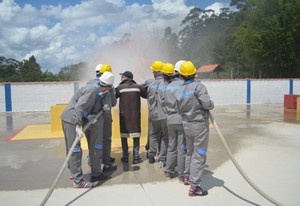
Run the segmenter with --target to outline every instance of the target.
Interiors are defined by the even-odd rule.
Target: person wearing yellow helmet
[[[182,117],[178,113],[176,102],[175,93],[180,89],[184,82],[184,81],[180,79],[177,75],[178,72],[175,72],[173,81],[167,85],[164,95],[163,107],[165,108],[167,119],[167,127],[169,136],[169,140],[167,152],[167,158],[165,170],[165,175],[166,179],[170,179],[175,177],[176,173],[174,168],[177,168],[177,175],[180,181],[187,185],[188,178],[184,175],[185,167],[186,143],[182,123]],[[176,62],[174,70],[178,71],[181,64],[183,60]]]
[[[112,72],[111,66],[108,64],[98,64],[95,69],[96,75],[96,77],[100,77],[104,72]]]
[[[206,195],[209,193],[201,187],[201,179],[203,176],[204,168],[206,161],[209,133],[209,125],[208,110],[212,110],[214,107],[214,103],[211,99],[205,86],[200,81],[196,81],[195,78],[196,69],[191,61],[185,61],[180,66],[179,72],[180,76],[184,81],[184,83],[176,93],[175,96],[179,114],[182,116],[182,122],[187,145],[186,163],[186,167],[189,168],[189,179],[188,183],[190,184],[189,192],[189,196],[201,196]]]
[[[166,163],[167,150],[168,144],[168,134],[167,129],[166,116],[165,111],[162,105],[164,93],[167,84],[173,79],[171,78],[174,73],[174,66],[169,63],[164,63],[159,71],[163,74],[163,78],[156,78],[149,86],[147,92],[147,99],[149,107],[149,110],[151,129],[149,133],[149,153],[148,151],[149,159],[149,163],[151,164],[155,162],[155,156],[159,150],[158,159],[158,166],[161,168],[165,167]]]
[[[149,79],[145,81],[143,85],[147,91],[148,86],[156,79],[158,79],[162,78],[162,74],[161,72],[164,63],[162,61],[156,60],[155,62],[154,60],[150,68],[152,70],[154,78]],[[146,154],[147,159],[149,157],[149,153],[148,153],[150,145],[149,147],[149,143],[150,144],[149,138],[151,130],[152,130],[151,125],[152,125],[151,122],[150,115],[148,115],[148,129],[147,142],[145,146]],[[159,136],[161,136],[160,133]]]

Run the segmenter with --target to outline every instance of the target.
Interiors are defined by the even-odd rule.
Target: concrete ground
[[[207,166],[203,179],[203,187],[208,190],[209,195],[202,197],[188,197],[188,187],[180,183],[177,178],[166,180],[162,169],[158,167],[157,163],[149,165],[146,160],[138,165],[122,164],[120,160],[121,152],[119,148],[115,148],[112,154],[116,159],[117,171],[107,174],[110,178],[97,187],[90,189],[72,189],[72,182],[68,179],[69,173],[66,169],[46,204],[55,206],[60,205],[120,205],[124,206],[147,205],[165,206],[174,205],[206,205],[213,206],[274,205],[259,194],[244,180],[230,159],[215,129],[211,128]],[[283,105],[279,104],[256,105],[218,106],[212,112],[238,163],[251,180],[267,195],[283,205],[292,206],[300,205],[299,187],[300,181],[300,113],[297,117],[295,112],[284,112]],[[56,177],[65,159],[65,147],[63,138],[31,140],[7,141],[15,134],[27,125],[34,124],[50,124],[49,112],[29,112],[27,113],[0,113],[0,204],[5,205],[19,205],[26,206],[39,205],[43,200]],[[88,176],[89,170],[85,151],[83,158],[83,172]],[[145,152],[142,145],[141,155],[145,160]]]

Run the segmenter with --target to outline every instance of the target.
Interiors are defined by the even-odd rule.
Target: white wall
[[[266,79],[264,80],[251,80],[251,103],[255,104],[272,103],[283,103],[284,98],[284,94],[289,94],[289,87],[290,83],[288,79],[281,79],[277,80],[271,79]]]
[[[0,112],[4,112],[6,111],[5,98],[5,86],[4,84],[0,84]]]
[[[247,81],[245,80],[202,80],[202,82],[206,87],[211,98],[214,102],[216,104],[222,105],[241,104],[245,104],[246,102],[246,96],[247,98],[246,91]]]
[[[44,83],[11,83],[12,109],[13,112],[26,111],[49,111],[51,106],[57,104],[64,104],[68,103],[74,93],[74,88],[76,84],[80,87],[85,85],[85,82],[48,82]],[[203,84],[207,87],[209,94],[216,105],[247,104],[247,79],[241,79],[239,80],[201,80]],[[264,80],[251,79],[251,104],[276,103],[283,103],[284,99],[284,94],[289,94],[290,79],[262,79]],[[0,112],[6,112],[5,103],[5,95],[4,84],[0,84]],[[293,94],[300,94],[300,79],[293,79]]]
[[[298,79],[299,80],[294,80],[293,83],[293,93],[295,94],[299,94],[300,96],[300,80]]]

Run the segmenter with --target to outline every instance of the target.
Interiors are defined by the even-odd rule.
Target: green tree
[[[235,39],[235,43],[240,45],[243,49],[243,54],[253,61],[253,64],[260,69],[260,76],[267,78],[283,78],[281,77],[290,78],[299,77],[300,73],[299,69],[300,67],[299,56],[300,48],[299,44],[300,34],[300,1],[298,0],[285,1],[279,0],[265,0],[261,1],[257,0],[249,1],[256,5],[246,13],[246,17],[242,24],[238,27],[234,33]]]
[[[41,81],[41,77],[42,73],[40,65],[36,62],[36,60],[34,56],[32,56],[27,60],[23,60],[19,63],[20,71],[22,77],[22,81],[27,82],[32,82]]]
[[[20,80],[20,76],[18,71],[18,67],[19,63],[17,60],[10,58],[8,59],[2,56],[0,58],[0,82],[7,82],[18,81]]]
[[[62,68],[58,74],[58,79],[61,81],[79,81],[81,80],[82,72],[84,72],[85,71],[87,67],[87,63],[85,62],[80,62],[80,63],[67,66]]]
[[[51,72],[47,70],[46,71],[42,73],[41,78],[42,81],[57,81],[59,80],[58,75],[54,74]]]

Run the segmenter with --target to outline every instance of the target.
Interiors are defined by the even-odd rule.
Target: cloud
[[[29,4],[20,7],[14,0],[3,0],[0,4],[0,21],[1,25],[0,38],[0,56],[21,60],[35,54],[37,61],[41,66],[43,70],[47,69],[55,73],[65,66],[85,61],[95,64],[95,61],[101,61],[97,55],[99,51],[104,51],[112,42],[120,39],[126,33],[132,33],[131,39],[138,37],[137,43],[150,47],[150,45],[145,43],[145,36],[150,36],[149,39],[158,34],[163,34],[164,29],[168,26],[171,26],[172,30],[177,32],[180,28],[181,21],[189,12],[192,7],[185,6],[185,0],[152,0],[152,4],[139,4],[137,3],[129,4],[124,0],[85,0],[78,4],[70,6],[55,5],[42,5],[39,9]],[[136,55],[145,51],[149,52],[141,45],[134,54]],[[125,55],[126,49],[121,54],[119,51],[118,55]],[[152,50],[156,50],[154,44]],[[154,54],[151,58],[157,58]]]
[[[215,14],[219,14],[220,13],[220,9],[223,8],[229,8],[230,6],[230,4],[228,3],[224,3],[216,2],[211,5],[205,8],[206,10],[210,9],[215,11]]]

